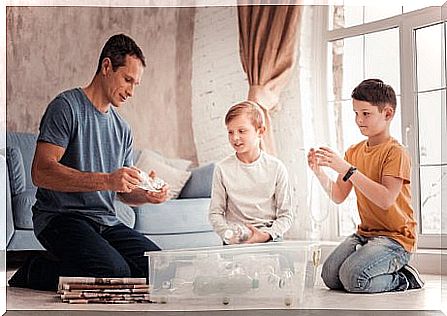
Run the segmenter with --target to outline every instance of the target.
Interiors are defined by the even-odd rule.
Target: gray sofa
[[[158,205],[148,204],[139,207],[131,208],[117,200],[115,204],[118,218],[127,225],[136,229],[152,240],[163,249],[174,249],[220,245],[221,241],[208,222],[207,214],[209,205],[212,176],[214,165],[210,164],[199,168],[191,169],[191,176],[177,199],[174,199]],[[39,250],[43,249],[33,233],[32,212],[31,207],[35,201],[36,188],[33,184],[31,178],[31,165],[35,148],[37,135],[25,133],[7,132],[6,158],[7,164],[6,190],[7,230],[6,242],[8,251]]]

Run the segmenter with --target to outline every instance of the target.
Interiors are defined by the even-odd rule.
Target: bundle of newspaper
[[[58,287],[58,295],[60,295],[62,301],[72,304],[102,303],[115,304],[122,304],[133,303],[150,302],[149,295],[149,285],[146,284],[146,278],[106,278],[84,277],[60,277]]]

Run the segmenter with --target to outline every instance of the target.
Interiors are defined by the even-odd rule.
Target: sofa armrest
[[[11,198],[11,193],[9,179],[7,166],[5,157],[2,155],[0,155],[0,175],[4,176],[6,179],[6,195],[5,199],[6,203],[6,246],[8,245],[15,231],[14,224],[12,205]]]
[[[182,234],[204,232],[212,232],[213,228],[208,221],[208,210],[210,202],[210,198],[203,198],[199,199],[173,199],[160,204],[145,204],[134,209],[136,214],[135,229],[140,232],[146,235],[153,235]]]

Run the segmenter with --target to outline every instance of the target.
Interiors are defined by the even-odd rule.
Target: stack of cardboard
[[[59,277],[58,293],[63,302],[74,304],[100,303],[119,304],[149,302],[149,285],[146,284],[146,278],[105,278],[83,277]]]

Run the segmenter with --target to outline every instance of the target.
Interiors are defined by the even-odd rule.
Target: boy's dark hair
[[[369,102],[371,104],[379,107],[379,111],[382,111],[385,106],[390,105],[395,111],[396,107],[396,97],[395,93],[393,89],[390,85],[385,84],[382,80],[378,79],[366,79],[359,84],[352,92],[351,97],[356,100]]]
[[[142,51],[133,39],[128,36],[124,34],[117,34],[109,38],[105,44],[101,52],[96,73],[97,74],[100,72],[102,64],[103,59],[108,57],[111,61],[113,72],[119,67],[124,66],[125,62],[126,55],[133,56],[137,57],[141,61],[143,66],[146,67],[145,58]]]

